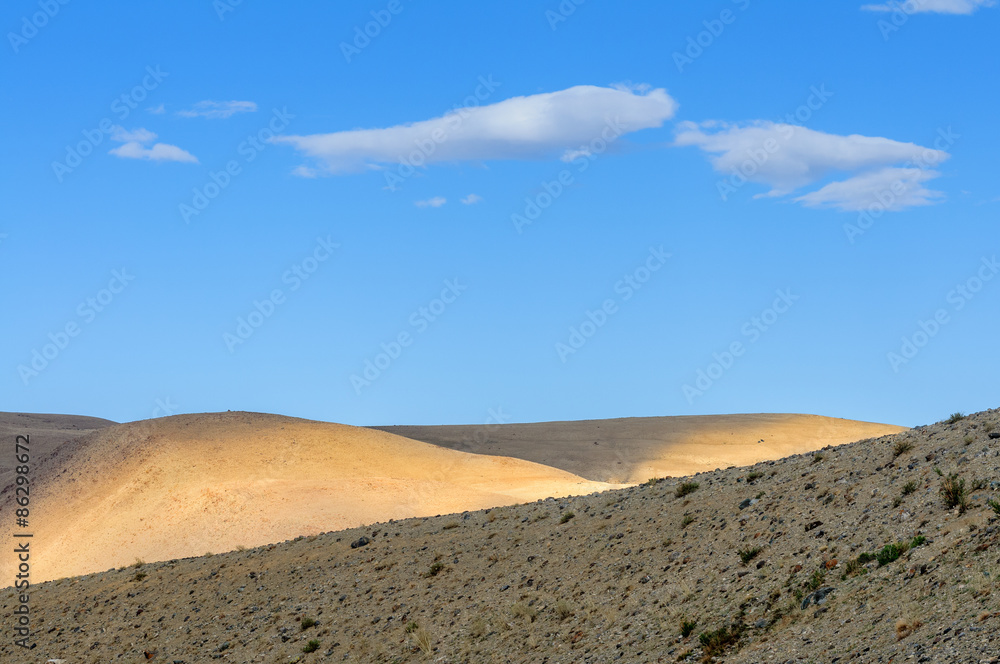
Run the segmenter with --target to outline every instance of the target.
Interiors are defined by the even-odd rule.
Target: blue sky
[[[1000,7],[976,0],[912,0],[904,5],[721,1],[675,7],[662,3],[545,2],[428,4],[402,0],[355,3],[100,3],[17,1],[4,5],[3,110],[7,138],[0,240],[3,310],[0,410],[88,414],[122,421],[183,412],[255,410],[354,424],[487,422],[746,412],[803,412],[912,425],[997,406],[997,215],[1000,197],[996,176]]]

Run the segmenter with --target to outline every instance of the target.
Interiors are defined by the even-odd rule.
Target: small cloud
[[[923,13],[935,13],[959,15],[969,15],[983,7],[990,7],[996,4],[995,0],[908,0],[902,3],[893,1],[879,4],[862,5],[861,9],[865,11],[886,12],[893,12],[898,11],[906,14]]]
[[[210,119],[226,119],[237,113],[249,112],[253,112],[257,111],[257,104],[250,101],[217,101],[205,100],[197,103],[189,110],[178,111],[178,115],[185,117],[204,117]]]
[[[897,211],[912,207],[931,205],[939,202],[945,197],[942,192],[927,189],[922,183],[940,176],[938,171],[894,167],[863,174],[841,181],[828,184],[820,189],[794,199],[808,207],[821,208],[833,208],[848,212],[859,211],[879,206],[889,211]]]
[[[484,199],[480,196],[474,193],[470,193],[467,197],[460,199],[461,203],[468,205],[472,205],[483,201]]]
[[[590,157],[592,153],[588,148],[581,148],[579,149],[571,149],[566,151],[560,158],[561,161],[568,163],[580,157]]]
[[[445,205],[447,201],[446,198],[440,197],[434,197],[427,200],[415,201],[415,206],[423,208],[428,207],[437,208]]]
[[[318,176],[315,169],[302,165],[301,165],[292,170],[292,174],[299,177],[308,178],[314,178]]]
[[[158,115],[166,113],[165,105],[162,103],[155,107],[150,107],[146,109],[147,112]]]
[[[120,126],[113,126],[110,139],[124,144],[108,152],[121,158],[134,159],[142,159],[154,161],[170,161],[194,163],[198,163],[197,158],[188,152],[176,146],[163,143],[156,143],[149,147],[145,145],[155,140],[157,135],[151,131],[141,128],[129,131]]]
[[[642,130],[662,127],[676,113],[677,103],[664,89],[641,85],[606,87],[583,85],[553,92],[511,98],[492,104],[467,108],[439,117],[389,127],[340,131],[322,134],[279,136],[272,139],[273,143],[290,145],[312,161],[323,174],[333,175],[357,172],[396,164],[402,155],[413,154],[415,145],[433,144],[434,149],[423,154],[424,163],[482,162],[492,160],[529,160],[555,158],[593,142]]]

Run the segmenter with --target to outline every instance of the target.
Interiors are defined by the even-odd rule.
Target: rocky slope
[[[713,659],[728,662],[996,662],[1000,648],[999,523],[988,501],[1000,492],[1000,439],[1000,411],[993,410],[896,434],[755,465],[656,481],[621,490],[438,517],[407,519],[219,555],[150,564],[42,584],[29,592],[34,650],[0,643],[0,661],[33,663],[55,658],[96,664],[115,661],[350,662],[690,662]],[[9,619],[19,602],[10,588],[0,591],[0,608]],[[941,490],[951,486],[951,507]]]

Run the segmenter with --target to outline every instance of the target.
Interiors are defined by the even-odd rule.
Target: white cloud
[[[901,168],[891,167],[855,176],[843,181],[830,183],[818,190],[794,199],[809,207],[821,207],[834,208],[844,211],[859,211],[878,205],[887,210],[896,211],[912,207],[929,205],[939,202],[945,195],[941,192],[930,190],[923,186],[924,182],[938,177],[941,173],[931,170],[922,170],[918,168]]]
[[[554,158],[569,150],[586,149],[586,145],[599,138],[660,126],[675,113],[678,104],[662,89],[647,90],[641,87],[602,87],[582,85],[555,92],[512,98],[491,105],[460,109],[430,120],[378,129],[362,129],[323,134],[275,137],[272,142],[288,144],[316,161],[324,173],[335,174],[360,171],[405,160],[419,164],[449,161]]]
[[[257,104],[250,101],[216,101],[206,100],[197,103],[189,110],[178,111],[178,115],[185,117],[203,117],[211,119],[226,119],[237,113],[250,112],[256,112],[257,108]]]
[[[478,203],[483,201],[484,199],[480,196],[474,193],[470,193],[467,197],[460,199],[461,203],[466,205],[470,205]]]
[[[438,208],[446,204],[447,199],[440,197],[434,197],[427,200],[422,200],[414,202],[416,206],[421,208],[426,207]]]
[[[995,0],[908,0],[904,3],[892,2],[864,5],[860,8],[867,11],[886,12],[902,11],[906,14],[923,13],[936,13],[966,15],[972,14],[982,7],[990,7],[996,4]]]
[[[165,105],[162,103],[155,107],[150,107],[145,110],[152,114],[163,114],[166,112]]]
[[[142,128],[129,131],[117,125],[112,128],[110,139],[124,144],[112,149],[108,153],[122,158],[135,159],[143,159],[155,161],[170,161],[194,163],[198,163],[198,159],[188,152],[176,146],[157,142],[150,147],[144,145],[156,140],[157,134]]]
[[[912,170],[924,173],[918,178],[904,178],[912,186],[937,176],[938,172],[925,170],[950,158],[947,152],[885,138],[856,135],[842,136],[791,125],[762,121],[739,125],[711,121],[698,124],[687,122],[678,124],[676,145],[698,147],[707,154],[714,169],[731,180],[755,182],[770,187],[770,191],[761,196],[784,196],[835,173],[860,174],[841,183],[834,183],[811,195],[795,199],[807,205],[827,204],[844,209],[860,196],[864,187],[871,185],[877,170],[884,175],[897,170],[888,167],[904,165],[919,167]],[[915,205],[929,204],[935,193],[910,187],[908,194],[900,198],[895,209]]]

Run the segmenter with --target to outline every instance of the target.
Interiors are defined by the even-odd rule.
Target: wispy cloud
[[[428,207],[437,208],[442,206],[447,203],[447,199],[443,197],[438,196],[425,200],[421,200],[415,201],[415,206],[423,208]]]
[[[568,150],[581,150],[607,132],[610,125],[621,134],[659,126],[675,114],[677,103],[662,89],[649,90],[641,87],[602,87],[582,85],[555,92],[512,98],[491,105],[459,109],[437,118],[387,128],[354,130],[323,134],[275,137],[272,142],[290,145],[318,164],[296,172],[301,175],[346,173],[381,168],[417,151],[424,155],[424,163],[518,159],[557,158]]]
[[[111,140],[124,144],[113,149],[108,152],[121,158],[134,159],[142,159],[154,161],[170,161],[194,163],[198,163],[197,158],[190,153],[176,146],[163,143],[155,143],[150,146],[145,145],[153,142],[157,138],[156,134],[143,128],[136,129],[129,131],[120,126],[114,126],[111,133]]]
[[[158,106],[152,107],[147,108],[146,111],[152,114],[158,115],[166,113],[165,105],[161,102]]]
[[[843,209],[852,209],[871,192],[871,188],[901,180],[905,185],[905,191],[895,197],[894,209],[929,204],[939,197],[938,193],[924,189],[920,184],[940,174],[925,167],[937,165],[950,157],[947,152],[885,138],[856,135],[842,136],[791,125],[763,121],[741,124],[733,124],[712,121],[699,124],[688,122],[678,124],[676,145],[696,146],[709,155],[710,163],[717,172],[730,176],[738,173],[747,180],[770,187],[770,191],[760,196],[781,197],[836,173],[852,174],[846,181],[828,184],[818,191],[794,199],[809,206],[831,206]],[[890,168],[917,164],[921,168]]]
[[[930,205],[942,201],[944,193],[927,189],[922,183],[940,176],[937,171],[914,168],[900,168],[892,167],[858,175],[843,181],[830,183],[818,190],[794,199],[809,207],[835,208],[844,211],[857,211],[868,209],[874,205],[880,205],[886,210],[897,211],[912,207]]]
[[[890,2],[864,5],[860,8],[865,11],[888,12],[900,11],[907,14],[922,13],[935,13],[965,15],[969,15],[981,8],[995,6],[995,0],[908,0],[904,2]]]
[[[478,203],[483,201],[484,199],[480,196],[474,193],[472,193],[465,197],[459,200],[466,205],[470,205]]]
[[[191,109],[178,111],[177,114],[183,117],[202,117],[210,119],[226,119],[237,113],[252,112],[257,111],[257,103],[249,101],[216,101],[207,100],[196,103]]]

